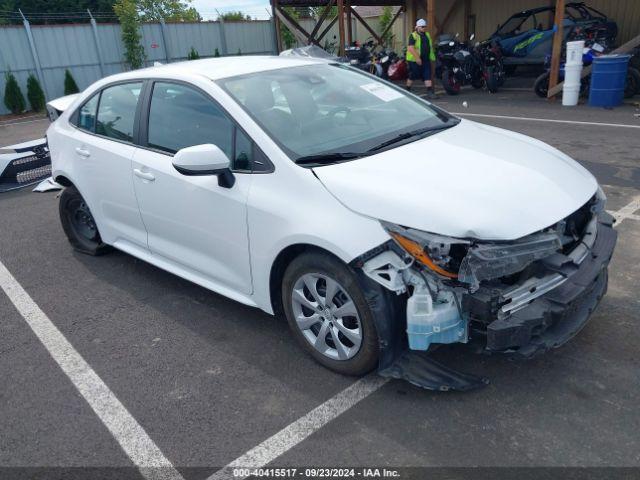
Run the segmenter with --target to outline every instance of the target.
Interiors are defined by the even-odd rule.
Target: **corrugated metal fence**
[[[68,25],[30,26],[0,26],[0,95],[4,93],[5,73],[9,70],[14,74],[26,98],[26,81],[30,73],[38,76],[36,57],[40,63],[41,83],[48,100],[62,96],[64,92],[64,71],[69,69],[81,90],[102,77],[123,71],[128,68],[124,62],[124,51],[119,24],[98,24],[94,26],[89,23]],[[165,62],[185,60],[190,49],[194,47],[201,57],[212,57],[217,49],[220,55],[253,54],[275,54],[273,26],[272,21],[251,21],[247,22],[215,22],[163,24],[155,23],[143,24],[141,29],[142,41],[147,58],[145,63],[150,66],[154,61]],[[0,114],[9,113],[0,101]],[[33,39],[33,50],[29,40],[29,28]]]

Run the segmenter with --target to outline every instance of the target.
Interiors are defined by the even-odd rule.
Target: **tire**
[[[293,335],[304,349],[317,361],[324,366],[340,374],[356,376],[361,376],[373,370],[378,365],[379,355],[378,335],[373,316],[357,280],[356,275],[348,266],[329,254],[317,252],[309,252],[301,255],[293,260],[286,270],[282,282],[282,298],[285,314]],[[334,292],[330,301],[326,304],[327,288],[332,288]],[[340,307],[345,307],[341,318],[334,314],[340,311]],[[307,319],[302,325],[298,318]],[[311,292],[310,287],[316,289],[315,294]],[[318,342],[318,349],[312,343]],[[349,337],[345,336],[343,332],[348,332]]]
[[[60,197],[59,206],[59,213],[62,226],[65,233],[69,241],[75,250],[85,254],[97,256],[111,251],[111,247],[102,242],[97,226],[90,211],[83,198],[74,186],[65,187]]]
[[[624,97],[626,98],[630,98],[640,92],[640,72],[634,68],[628,68]]]
[[[458,95],[460,92],[460,84],[455,77],[455,75],[450,69],[444,69],[443,74],[442,82],[444,90],[450,95]]]
[[[487,67],[487,76],[486,81],[489,92],[493,93],[497,93],[499,88],[499,82],[498,73],[494,67]]]
[[[542,98],[547,98],[549,87],[549,80],[550,76],[549,72],[545,72],[536,79],[534,86],[534,90],[537,95]]]
[[[480,89],[484,87],[485,83],[484,78],[480,75],[474,79],[471,84],[474,89]]]

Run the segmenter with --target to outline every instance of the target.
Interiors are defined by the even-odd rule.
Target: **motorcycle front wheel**
[[[499,73],[494,66],[487,68],[486,81],[488,90],[492,93],[497,93],[499,88],[500,79],[499,78]]]
[[[455,73],[448,69],[445,69],[443,72],[442,82],[444,90],[450,95],[459,95],[461,86],[456,77]]]

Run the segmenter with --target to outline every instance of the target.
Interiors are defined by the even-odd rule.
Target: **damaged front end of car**
[[[406,319],[404,349],[397,347],[398,342],[387,339],[386,344],[397,345],[393,355],[387,354],[380,366],[381,375],[404,379],[428,389],[445,390],[469,390],[486,384],[486,380],[449,369],[416,352],[426,352],[436,344],[470,343],[479,351],[486,353],[500,352],[528,358],[564,344],[584,326],[607,289],[607,270],[617,239],[612,217],[604,211],[605,197],[600,188],[595,196],[573,214],[543,230],[514,241],[486,241],[445,237],[386,222],[381,223],[392,239],[380,247],[356,259],[353,264],[367,277],[402,299]]]

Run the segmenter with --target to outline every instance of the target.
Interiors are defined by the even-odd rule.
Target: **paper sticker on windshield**
[[[380,99],[385,102],[389,102],[403,97],[402,93],[391,88],[383,84],[379,83],[368,83],[370,84],[361,85],[360,88],[374,95]]]

